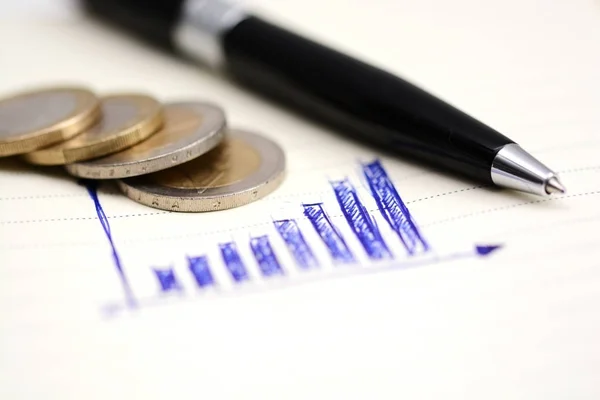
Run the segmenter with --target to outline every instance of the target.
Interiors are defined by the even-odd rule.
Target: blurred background
[[[7,20],[22,19],[27,20],[36,19],[45,20],[49,19],[53,20],[62,19],[71,19],[78,15],[80,11],[76,0],[21,0],[17,1],[13,0],[6,0],[1,2],[0,7],[0,19]]]

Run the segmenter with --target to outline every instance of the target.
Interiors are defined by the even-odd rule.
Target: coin
[[[40,90],[23,92],[0,101],[0,156],[8,156],[27,153],[71,138],[82,132],[94,123],[100,116],[99,100],[92,92],[84,88],[70,87],[46,88]]]
[[[142,142],[123,151],[105,157],[67,165],[68,172],[79,177],[97,179],[112,179],[130,177],[151,173],[184,163],[204,154],[219,144],[225,135],[226,119],[224,112],[220,107],[208,103],[194,102],[181,102],[164,105],[164,116],[165,122],[161,130]]]
[[[163,122],[163,114],[161,104],[153,98],[143,94],[117,94],[101,98],[101,107],[102,115],[98,123],[74,138],[64,142],[26,154],[24,158],[31,163],[45,165],[61,165],[103,156],[125,149],[147,138],[158,130]]]
[[[240,130],[229,130],[221,144],[208,153],[185,164],[151,174],[117,181],[120,188],[126,195],[135,201],[159,209],[182,212],[198,212],[223,210],[244,205],[264,197],[276,189],[283,180],[285,167],[285,156],[283,150],[274,142],[258,134]]]

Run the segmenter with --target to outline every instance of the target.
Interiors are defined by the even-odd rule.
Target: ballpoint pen
[[[91,14],[149,42],[213,68],[222,70],[235,81],[307,116],[335,128],[340,133],[371,144],[403,157],[426,162],[442,170],[460,174],[487,185],[494,185],[540,195],[566,192],[557,174],[529,154],[515,142],[488,126],[403,79],[303,37],[254,15],[238,4],[223,0],[82,0]]]

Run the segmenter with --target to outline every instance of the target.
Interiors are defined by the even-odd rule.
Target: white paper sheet
[[[600,8],[598,2],[538,2],[533,0],[490,3],[470,1],[373,2],[329,1],[317,13],[302,0],[252,2],[261,13],[410,79],[502,131],[560,173],[569,193],[548,199],[493,190],[377,154],[342,139],[196,67],[180,63],[88,21],[35,23],[9,22],[0,25],[0,93],[7,93],[28,86],[73,82],[87,85],[101,92],[142,90],[164,101],[195,98],[215,101],[225,108],[230,125],[255,130],[278,141],[286,151],[289,171],[282,187],[266,199],[239,209],[209,214],[167,213],[134,203],[106,184],[98,188],[98,198],[109,224],[114,253],[89,192],[60,169],[33,168],[14,160],[0,160],[0,399],[212,398],[305,399],[309,398],[596,399],[600,396],[600,313],[600,234],[600,157],[600,52]],[[361,167],[378,159],[431,249],[411,256],[379,209]],[[332,183],[347,178],[375,223],[387,252],[363,246],[336,199]],[[264,277],[250,245],[252,238],[266,237],[284,274]],[[312,204],[313,217],[322,208],[345,242],[321,240],[302,204]],[[224,262],[225,251],[232,267],[231,249],[235,247],[249,279],[238,284]],[[294,220],[283,237],[273,221]],[[501,246],[486,256],[478,254],[476,246]],[[204,259],[208,263],[214,284],[203,273]],[[356,263],[341,262],[347,249]],[[303,236],[300,253],[295,225]],[[382,260],[370,259],[369,254],[385,254]]]

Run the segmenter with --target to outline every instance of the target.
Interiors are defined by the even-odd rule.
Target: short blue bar
[[[227,269],[235,282],[242,282],[250,279],[246,268],[239,254],[236,244],[233,241],[228,243],[220,244],[219,246],[223,261]]]
[[[204,287],[216,284],[209,267],[208,258],[205,256],[200,256],[198,257],[188,257],[188,262],[190,271],[194,277],[196,282],[199,287]]]
[[[159,269],[155,268],[154,271],[156,278],[157,278],[161,288],[161,291],[165,292],[182,290],[182,287],[178,280],[174,271],[172,268],[166,269]]]
[[[250,243],[251,248],[262,274],[267,277],[275,275],[282,275],[284,272],[280,265],[267,236],[266,235],[254,238],[251,238]]]

